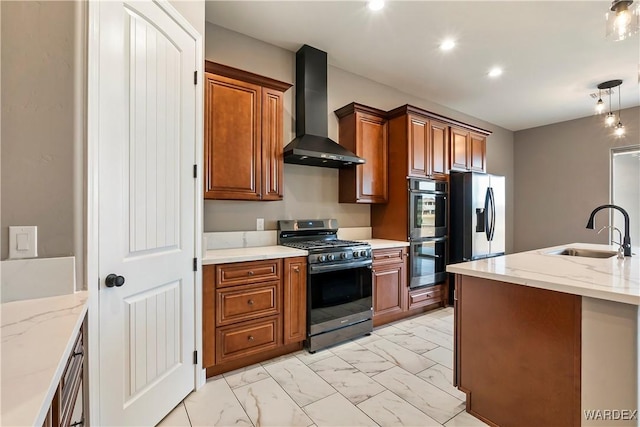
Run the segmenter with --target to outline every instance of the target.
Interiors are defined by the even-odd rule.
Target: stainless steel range
[[[341,240],[337,238],[338,225],[334,218],[321,220],[286,220],[278,221],[278,244],[308,251],[307,334],[306,345],[310,352],[359,336],[371,333],[373,329],[372,314],[372,258],[370,245],[363,242]]]

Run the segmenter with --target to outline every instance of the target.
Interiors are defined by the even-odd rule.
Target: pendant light
[[[640,4],[636,3],[634,6],[634,0],[613,0],[611,4],[609,12],[605,13],[606,23],[606,36],[611,38],[615,41],[621,41],[633,35],[639,31],[640,27]]]
[[[623,137],[625,134],[625,130],[624,126],[621,121],[621,108],[620,95],[620,91],[618,91],[619,96],[618,111],[618,121],[615,127],[614,132],[615,136],[619,137]]]
[[[608,81],[598,84],[597,88],[601,91],[602,90],[606,90],[605,93],[608,93],[609,99],[609,111],[605,117],[605,127],[611,127],[616,125],[616,115],[612,112],[611,103],[611,92],[614,87],[618,87],[622,84],[622,80],[617,79]],[[600,98],[596,104],[596,108],[597,108],[601,100]]]
[[[603,101],[601,97],[601,89],[599,89],[598,94],[598,100],[596,104],[595,110],[598,115],[602,114],[604,111],[605,106]]]

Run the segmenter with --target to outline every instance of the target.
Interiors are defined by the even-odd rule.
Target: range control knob
[[[365,250],[361,250],[360,253],[360,257],[366,257],[367,255],[367,251]]]
[[[354,251],[353,253],[353,257],[356,258],[358,258],[360,254],[359,253],[358,251]]]
[[[344,260],[345,259],[347,259],[347,254],[348,253],[344,252],[340,254],[340,258]]]
[[[327,257],[327,258],[329,261],[333,261],[335,258],[336,257],[332,254],[329,254]]]
[[[325,255],[320,255],[317,257],[317,261],[320,262],[325,262],[326,258]]]

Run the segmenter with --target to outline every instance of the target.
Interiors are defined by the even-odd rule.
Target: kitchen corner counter
[[[296,249],[278,245],[272,246],[251,247],[241,248],[221,249],[207,250],[202,262],[202,265],[231,263],[238,262],[284,258],[303,256],[308,256],[308,251]]]
[[[400,241],[381,239],[368,239],[363,241],[371,245],[373,250],[382,249],[386,249],[402,247],[409,247],[409,242],[404,241]]]
[[[39,426],[43,423],[81,326],[86,314],[88,293],[84,291],[66,295],[5,303],[1,305],[2,374],[1,381],[2,400],[0,410],[1,423],[8,426],[29,425]]]
[[[577,243],[558,246],[457,264],[447,266],[448,272],[566,293],[616,302],[631,304],[636,306],[640,305],[640,257],[636,255],[619,260],[615,257],[601,259],[550,254],[565,248],[578,248],[603,251],[616,251],[616,246]]]

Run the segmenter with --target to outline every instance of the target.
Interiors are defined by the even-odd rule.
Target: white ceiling
[[[305,43],[327,52],[329,64],[514,131],[591,115],[596,101],[588,95],[596,91],[597,83],[613,79],[621,79],[622,109],[640,104],[639,80],[640,34],[618,43],[605,38],[604,14],[611,2],[602,1],[387,1],[384,10],[371,12],[363,1],[208,1],[206,5],[206,21],[295,52]],[[444,37],[454,37],[458,44],[452,51],[442,52],[437,47]],[[494,65],[503,66],[504,73],[499,79],[490,79],[486,73]],[[618,108],[617,92],[614,97],[613,110]]]

